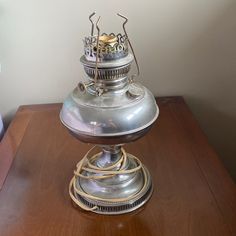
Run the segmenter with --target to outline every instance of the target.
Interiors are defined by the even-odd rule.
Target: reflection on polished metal
[[[128,19],[119,13],[118,16],[125,20],[123,24],[124,34],[100,34],[100,29],[98,26],[100,16],[94,24],[92,18],[96,13],[92,13],[89,18],[92,24],[91,35],[84,38],[84,54],[80,59],[86,73],[87,74],[86,81],[81,81],[64,102],[60,115],[61,121],[78,140],[97,145],[86,154],[82,160],[78,163],[69,187],[71,197],[74,202],[85,210],[103,214],[118,214],[130,212],[142,206],[150,197],[152,193],[152,184],[151,177],[146,167],[144,167],[138,158],[128,153],[122,148],[123,144],[135,141],[147,133],[158,116],[159,111],[154,98],[150,91],[140,84],[134,81],[134,77],[139,75],[139,66],[125,28]],[[137,73],[132,75],[128,74],[134,59],[137,69]],[[97,30],[97,35],[94,37],[94,25]]]

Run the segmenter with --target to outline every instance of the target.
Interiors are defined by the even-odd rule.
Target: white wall
[[[104,31],[121,31],[120,19],[114,16],[116,12],[121,12],[129,17],[128,31],[140,63],[143,83],[157,96],[172,95],[183,95],[216,149],[220,153],[225,164],[236,179],[236,148],[234,143],[236,139],[236,34],[236,0],[148,0],[144,1],[124,0],[116,1],[94,0],[87,1],[71,0],[0,0],[0,61],[2,68],[0,75],[0,111],[7,120],[12,116],[19,105],[24,104],[61,102],[77,83],[84,74],[78,59],[83,52],[82,38],[90,32],[90,26],[87,16],[95,10],[102,16],[101,26]]]

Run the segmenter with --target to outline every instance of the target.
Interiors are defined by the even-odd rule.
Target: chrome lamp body
[[[83,142],[95,144],[97,147],[90,151],[79,165],[80,172],[76,173],[70,185],[70,194],[73,201],[86,210],[102,214],[118,214],[130,212],[142,206],[150,197],[153,190],[151,177],[146,167],[142,165],[138,159],[132,155],[124,152],[123,145],[136,140],[140,138],[146,134],[158,116],[159,110],[152,93],[146,88],[140,84],[135,82],[134,77],[129,75],[132,62],[135,60],[138,69],[137,61],[124,26],[128,19],[120,15],[125,21],[123,25],[125,34],[104,34],[100,35],[100,31],[97,20],[96,26],[98,33],[95,37],[93,31],[94,25],[90,15],[90,19],[92,23],[92,34],[84,39],[84,54],[80,60],[84,67],[86,74],[85,81],[80,82],[78,85],[66,99],[61,110],[60,115],[61,122],[67,127],[71,134],[79,140]],[[96,149],[101,149],[100,153],[96,153]]]

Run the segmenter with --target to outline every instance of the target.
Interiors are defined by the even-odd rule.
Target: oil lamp
[[[88,17],[92,24],[91,35],[84,38],[84,53],[80,60],[86,73],[85,80],[80,82],[76,88],[69,95],[64,102],[60,114],[60,120],[68,129],[72,135],[82,142],[90,143],[95,145],[84,157],[77,165],[72,179],[69,186],[69,190],[70,196],[74,203],[86,211],[90,211],[101,214],[108,214],[112,215],[130,212],[142,206],[151,196],[153,189],[151,177],[147,169],[138,158],[131,154],[125,152],[123,145],[136,140],[140,138],[146,134],[158,116],[159,110],[152,93],[146,88],[135,81],[135,76],[139,76],[139,66],[134,51],[127,34],[125,26],[128,20],[125,16],[118,14],[123,20],[123,27],[124,33],[120,33],[116,34],[112,33],[108,34],[104,33],[100,34],[100,29],[98,25],[100,16],[95,24],[92,19],[95,14],[95,12]],[[137,69],[137,74],[128,75],[133,61],[135,61]],[[94,27],[96,28],[98,34],[94,35]]]

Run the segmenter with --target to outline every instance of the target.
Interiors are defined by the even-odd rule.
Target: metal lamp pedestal
[[[142,166],[142,168],[136,172],[128,174],[120,174],[111,176],[107,178],[97,179],[89,179],[78,177],[75,179],[76,188],[92,196],[104,199],[102,200],[96,200],[82,196],[74,191],[74,196],[86,206],[90,208],[97,207],[92,211],[102,214],[112,214],[112,215],[130,212],[140,207],[151,197],[152,191],[152,184],[150,175],[146,167]],[[90,163],[95,167],[95,170],[103,170],[108,168],[111,166],[115,166],[112,170],[117,170],[121,168],[127,170],[137,167],[136,157],[126,152],[127,158],[124,163],[119,163],[119,161],[122,156],[121,145],[115,146],[102,146],[102,152],[93,155],[97,157]],[[110,202],[111,199],[128,199],[126,200],[114,202]],[[84,171],[81,173],[85,176],[90,176],[89,172]],[[135,197],[130,199],[130,195]]]

